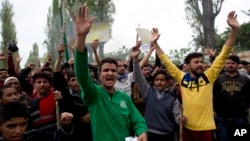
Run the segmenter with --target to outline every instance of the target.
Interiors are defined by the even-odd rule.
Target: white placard
[[[132,138],[134,137],[127,137],[126,136],[125,141],[137,141],[137,137]]]

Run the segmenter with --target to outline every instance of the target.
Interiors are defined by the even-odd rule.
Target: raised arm
[[[151,46],[149,51],[148,52],[143,58],[140,62],[140,67],[145,66],[143,65],[148,64],[148,61],[153,51],[154,51],[154,47],[152,46]]]
[[[132,52],[131,55],[133,59],[133,70],[135,82],[136,82],[141,93],[144,98],[147,96],[147,91],[148,91],[150,87],[146,80],[141,71],[141,67],[139,65],[138,56],[139,56],[141,51],[140,51],[139,47],[141,46],[137,46],[132,48]]]
[[[62,43],[60,43],[57,47],[58,56],[56,61],[55,64],[54,68],[54,72],[60,72],[61,70],[61,63],[63,59],[63,55],[65,50],[65,45]]]
[[[89,11],[88,7],[85,5],[79,7],[78,14],[79,14],[77,18],[74,13],[73,11],[72,13],[72,17],[75,24],[76,38],[76,49],[80,52],[84,52],[85,48],[85,43],[87,35],[89,32],[91,28],[92,24],[94,20],[94,18],[92,18],[88,17]]]
[[[237,18],[237,14],[236,16],[235,11],[233,11],[229,13],[227,17],[227,22],[228,24],[231,28],[231,30],[227,39],[220,53],[215,59],[211,67],[206,71],[205,72],[206,75],[211,75],[208,77],[212,79],[210,81],[214,82],[223,68],[224,66],[224,64],[228,56],[231,52],[233,47],[234,47],[236,40],[238,31],[240,27],[240,26],[236,18]]]
[[[17,74],[19,74],[20,68],[20,63],[22,59],[22,57],[20,57],[19,53],[16,57],[16,61],[15,70]]]
[[[236,18],[237,18],[237,14],[236,16],[235,11],[233,11],[229,13],[227,18],[227,22],[228,24],[231,28],[231,32],[229,34],[228,38],[225,43],[225,45],[230,47],[234,47],[236,40],[238,31],[240,27],[240,26]]]
[[[157,28],[153,28],[151,32],[152,37],[151,38],[151,43],[155,49],[157,55],[170,74],[178,83],[181,83],[181,79],[183,78],[184,74],[185,73],[180,70],[179,69],[175,64],[170,61],[170,60],[164,52],[160,47],[157,42],[158,38],[159,40],[160,35]]]
[[[79,15],[80,16],[76,17],[73,12],[72,14],[75,25],[75,30],[77,35],[76,38],[76,42],[75,61],[75,69],[76,77],[81,88],[82,92],[81,94],[84,101],[86,105],[90,104],[92,100],[94,100],[96,97],[97,96],[95,92],[97,90],[93,87],[97,87],[94,83],[92,77],[91,79],[90,73],[88,69],[88,57],[87,50],[85,46],[85,41],[88,33],[89,33],[92,23],[94,19],[88,17],[88,9],[85,4],[84,6],[80,6],[79,11]]]
[[[91,43],[91,47],[92,47],[96,62],[99,67],[101,64],[101,59],[97,51],[97,48],[99,44],[99,42],[97,39],[95,40]]]

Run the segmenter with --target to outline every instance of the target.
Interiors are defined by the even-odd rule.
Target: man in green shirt
[[[77,45],[75,53],[75,70],[78,82],[81,88],[82,93],[81,94],[84,101],[89,110],[91,118],[91,123],[94,141],[124,141],[126,137],[130,136],[131,130],[136,134],[138,141],[146,141],[147,139],[146,133],[147,129],[145,120],[138,111],[134,105],[130,97],[124,92],[115,89],[114,87],[117,77],[117,68],[118,66],[116,60],[109,58],[104,59],[101,61],[100,74],[101,85],[99,86],[95,85],[92,78],[90,76],[88,68],[88,55],[87,50],[85,46],[85,42],[87,35],[89,32],[94,18],[88,18],[88,7],[84,6],[79,7],[79,15],[77,18],[72,12],[73,19],[75,24],[76,36],[76,43]]]

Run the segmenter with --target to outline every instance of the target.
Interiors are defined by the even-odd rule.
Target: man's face
[[[231,73],[236,72],[238,68],[238,64],[230,59],[227,59],[225,64],[225,68],[227,72]]]
[[[93,77],[94,79],[94,71],[91,69],[89,69],[89,71],[92,79]]]
[[[95,42],[94,40],[91,44],[91,46],[96,47],[99,45],[99,42],[95,40]]]
[[[118,74],[122,75],[125,74],[125,66],[123,62],[121,61],[117,61],[118,65]]]
[[[145,78],[149,78],[150,76],[149,68],[146,66],[142,68],[142,74],[143,74]]]
[[[248,73],[250,73],[250,63],[249,65],[248,63],[247,68]]]
[[[210,66],[210,63],[204,62],[202,66],[203,66],[203,71],[206,71],[209,67],[210,69],[211,64]]]
[[[155,78],[154,82],[154,86],[155,86],[157,90],[161,91],[165,89],[166,85],[167,85],[166,76],[162,74],[158,74]]]
[[[37,78],[34,83],[34,87],[37,91],[39,94],[44,95],[48,93],[51,86],[50,82],[46,79],[44,78]]]
[[[17,101],[20,97],[20,96],[16,89],[12,87],[11,88],[7,88],[3,91],[2,98],[1,100],[3,104],[6,103]]]
[[[7,77],[9,77],[9,75],[8,71],[2,70],[4,71],[0,71],[0,81],[4,82]]]
[[[79,91],[80,89],[78,83],[78,82],[75,76],[73,77],[71,77],[68,82],[68,84],[69,88],[73,90],[74,91]]]
[[[20,89],[20,85],[18,80],[14,79],[10,79],[7,84],[9,86],[14,88],[18,91]]]
[[[191,59],[191,60],[189,64],[187,64],[188,70],[190,70],[190,74],[191,73],[197,76],[198,75],[199,75],[203,73],[203,69],[202,64],[203,62],[201,57],[199,57],[195,58]]]
[[[24,117],[14,117],[16,118],[12,118],[9,120],[4,122],[1,126],[2,131],[2,135],[5,139],[7,141],[22,141],[27,128],[27,122],[28,120]]]
[[[103,87],[109,89],[113,87],[114,87],[115,84],[117,79],[117,68],[115,64],[109,63],[104,63],[101,68],[100,77],[101,82]]]
[[[188,72],[188,69],[186,64],[183,64],[183,66],[182,71],[187,72]]]

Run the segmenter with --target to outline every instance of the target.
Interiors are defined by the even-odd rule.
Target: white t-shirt
[[[131,86],[134,81],[133,75],[132,71],[130,74],[129,72],[127,79],[123,79],[122,81],[116,80],[116,82],[114,86],[116,90],[117,89],[125,92],[130,96],[131,96],[132,89]]]

